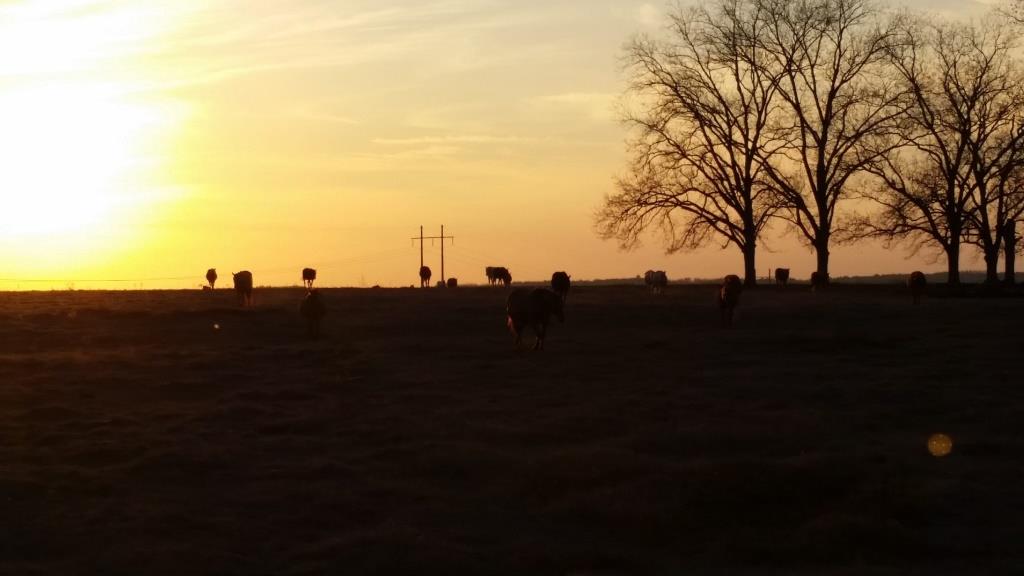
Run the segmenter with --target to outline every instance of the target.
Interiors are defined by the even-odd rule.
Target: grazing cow
[[[718,299],[720,309],[723,321],[728,326],[732,326],[734,311],[739,301],[740,295],[742,291],[742,283],[740,279],[737,275],[727,275],[724,279],[723,283],[719,290]]]
[[[512,277],[508,269],[504,267],[497,267],[493,270],[497,281],[502,283],[503,286],[508,287],[512,282]]]
[[[913,302],[915,305],[919,304],[922,296],[926,293],[927,283],[925,275],[919,271],[913,271],[910,275],[907,281],[907,284],[912,296]]]
[[[302,277],[304,284],[308,291],[312,289],[313,284],[316,279],[317,275],[317,270],[310,268],[304,268],[302,271]]]
[[[447,287],[450,288],[457,288],[458,286],[458,282],[457,278],[452,277],[447,279]]]
[[[647,270],[644,275],[644,282],[650,289],[653,294],[662,294],[667,286],[668,282],[667,274],[663,271],[659,270],[660,271]]]
[[[489,285],[495,285],[499,280],[497,276],[497,267],[489,266],[485,268],[485,273],[488,280]]]
[[[215,289],[215,284],[218,277],[216,270],[212,268],[207,271],[206,275],[206,279],[209,285],[209,289],[211,290]]]
[[[825,288],[829,285],[829,278],[828,274],[822,273],[817,271],[813,271],[811,275],[810,280],[812,291]]]
[[[790,270],[787,268],[777,268],[775,271],[775,278],[776,284],[784,287],[787,286],[789,277]]]
[[[240,301],[242,307],[252,307],[253,278],[252,273],[248,271],[242,271],[238,273],[233,273],[234,288],[239,297]]]
[[[563,303],[566,301],[571,283],[570,277],[565,271],[559,271],[552,274],[551,285],[552,290],[560,296]]]
[[[419,275],[421,282],[421,289],[429,286],[430,281],[432,273],[430,268],[427,266],[422,266],[419,270]]]
[[[312,338],[319,338],[321,322],[327,311],[327,307],[319,291],[315,289],[309,289],[300,306],[300,314],[305,319],[307,327],[307,335]]]
[[[523,332],[527,327],[531,328],[536,336],[534,350],[543,350],[547,326],[552,315],[564,323],[564,311],[561,297],[552,291],[544,288],[517,288],[510,293],[507,302],[507,325],[515,337],[515,346],[520,346]]]

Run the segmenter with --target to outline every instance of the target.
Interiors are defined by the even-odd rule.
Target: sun
[[[158,10],[134,3],[106,3],[89,0],[70,0],[59,3],[37,0],[0,3],[0,245],[9,248],[0,260],[8,265],[19,263],[34,246],[47,245],[65,251],[86,252],[95,247],[97,240],[147,209],[168,186],[157,181],[168,160],[166,144],[176,118],[149,88],[152,83],[142,55],[155,51],[169,19]]]
[[[109,224],[119,211],[129,207],[140,198],[133,198],[133,185],[146,167],[147,159],[143,153],[147,136],[159,122],[159,115],[140,106],[119,100],[101,87],[85,85],[51,85],[44,88],[8,92],[0,95],[0,193],[0,235],[12,237],[64,235],[94,231],[96,227]]]

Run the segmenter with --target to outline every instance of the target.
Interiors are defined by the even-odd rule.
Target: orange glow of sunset
[[[242,1],[14,0],[0,7],[0,290],[63,287],[196,287],[207,269],[254,271],[257,284],[296,284],[302,266],[318,267],[323,285],[409,285],[415,282],[420,255],[410,240],[423,224],[435,236],[443,223],[456,240],[446,248],[446,274],[466,283],[482,282],[485,265],[507,265],[518,279],[541,279],[562,268],[578,279],[632,277],[650,268],[667,270],[671,278],[723,276],[741,268],[740,254],[711,247],[695,253],[664,255],[657,235],[635,252],[625,253],[594,235],[593,213],[626,165],[625,131],[615,112],[625,85],[620,60],[622,45],[634,34],[659,32],[667,5],[637,0],[510,2],[432,0]],[[904,252],[861,246],[833,251],[836,275],[942,268],[941,263],[906,261]],[[776,233],[759,256],[758,273],[788,265],[796,278],[809,275],[814,256],[791,235]],[[439,271],[439,245],[426,242],[427,263]]]

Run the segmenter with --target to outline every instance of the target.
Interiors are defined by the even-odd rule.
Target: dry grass
[[[720,574],[900,574],[1021,573],[1024,526],[1021,348],[1024,299],[928,299],[916,308],[901,288],[857,287],[813,295],[801,288],[744,293],[733,329],[721,327],[711,286],[686,286],[653,298],[641,287],[582,288],[569,295],[566,324],[552,327],[546,352],[515,351],[503,326],[504,289],[410,290],[324,290],[330,310],[322,341],[307,341],[298,309],[300,290],[256,290],[256,310],[237,310],[230,291],[0,293],[0,573],[9,574]],[[936,431],[954,438],[952,455],[930,457],[925,440]]]

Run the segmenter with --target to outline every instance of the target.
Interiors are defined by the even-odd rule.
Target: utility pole
[[[424,248],[424,240],[428,239],[432,240],[440,240],[441,244],[441,279],[442,283],[446,282],[444,267],[444,244],[445,240],[450,240],[454,241],[454,236],[445,236],[443,224],[441,227],[441,236],[424,237],[423,232],[423,227],[421,224],[420,229],[420,234],[418,238],[416,237],[411,238],[414,242],[419,240],[420,246],[420,255],[421,269],[424,264],[424,256],[423,252]]]

